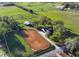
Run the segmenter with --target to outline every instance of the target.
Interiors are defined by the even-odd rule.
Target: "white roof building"
[[[26,25],[28,25],[32,23],[28,21],[27,21],[23,23]]]

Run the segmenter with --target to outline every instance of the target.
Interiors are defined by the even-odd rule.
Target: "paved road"
[[[53,50],[49,52],[43,54],[38,57],[56,57],[60,56],[61,57],[58,53],[62,52],[62,51],[58,49],[54,49],[56,50]]]

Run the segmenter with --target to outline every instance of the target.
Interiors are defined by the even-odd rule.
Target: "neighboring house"
[[[63,10],[64,10],[65,6],[63,5],[59,6],[57,6],[58,9]]]

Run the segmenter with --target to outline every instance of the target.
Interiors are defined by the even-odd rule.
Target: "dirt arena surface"
[[[34,52],[40,51],[46,49],[50,46],[49,42],[44,39],[37,31],[38,30],[33,29],[29,29],[29,30],[26,31],[26,30],[23,31],[25,35],[24,34],[25,38],[30,46]]]

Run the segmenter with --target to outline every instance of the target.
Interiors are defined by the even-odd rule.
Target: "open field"
[[[46,16],[52,19],[53,20],[62,20],[64,23],[65,27],[71,29],[72,31],[73,32],[79,35],[79,26],[78,28],[79,24],[78,21],[79,23],[79,16],[78,18],[79,14],[77,14],[73,12],[69,12],[61,11],[56,9],[56,6],[60,4],[59,2],[59,4],[55,3],[43,3],[45,4],[39,3],[34,3],[36,4],[32,3],[34,4],[26,3],[28,4],[22,3],[22,7],[23,5],[24,7],[27,6],[27,8],[30,8],[36,12],[40,15],[42,16]],[[16,3],[20,5],[21,5],[21,3]],[[42,11],[40,10],[43,9]],[[32,6],[29,6],[30,5]]]
[[[0,9],[0,14],[1,16],[13,16],[16,19],[16,21],[20,22],[20,23],[23,23],[24,21],[27,21],[30,18],[31,20],[28,21],[33,21],[34,20],[34,21],[38,19],[40,19],[38,17],[43,15],[43,16],[46,16],[52,19],[52,20],[63,20],[65,27],[66,27],[72,30],[72,32],[76,33],[76,34],[79,34],[79,27],[78,26],[79,26],[79,23],[78,23],[79,22],[79,19],[78,19],[79,17],[78,18],[79,14],[77,14],[73,12],[65,12],[65,11],[61,11],[56,9],[56,6],[61,4],[60,3],[58,4],[58,3],[44,3],[44,4],[43,3],[16,3],[17,5],[23,6],[29,9],[32,9],[33,11],[39,14],[37,16],[35,16],[31,14],[26,11],[23,10],[14,6],[13,7],[11,7],[11,10],[9,10],[10,7],[7,7],[7,8],[2,8],[2,9]],[[41,9],[43,9],[42,11]],[[22,17],[20,15],[22,15]],[[26,19],[27,18],[27,19]],[[18,20],[17,20],[18,19]]]
[[[77,14],[73,12],[66,12],[64,11],[65,12],[61,11],[52,10],[54,11],[49,11],[45,13],[46,12],[40,13],[40,14],[48,17],[52,19],[53,20],[62,20],[64,23],[65,27],[70,29],[71,30],[73,31],[71,32],[78,34],[79,36],[79,26],[78,28],[79,24],[78,21],[79,23],[79,18],[78,20],[79,16],[78,18],[79,14]]]
[[[17,15],[17,14],[24,14],[28,12],[26,12],[16,7],[17,6],[5,7],[0,9],[0,16],[13,16],[13,15]],[[26,14],[26,15],[28,15]],[[29,14],[29,13],[28,13]]]
[[[20,8],[15,7],[17,6],[12,6],[10,7],[5,7],[0,9],[0,16],[11,16],[15,19],[17,19],[15,20],[21,23],[22,23],[27,20],[24,18],[28,18],[33,16],[29,13],[25,11],[20,9]],[[23,15],[25,16],[20,16]]]

